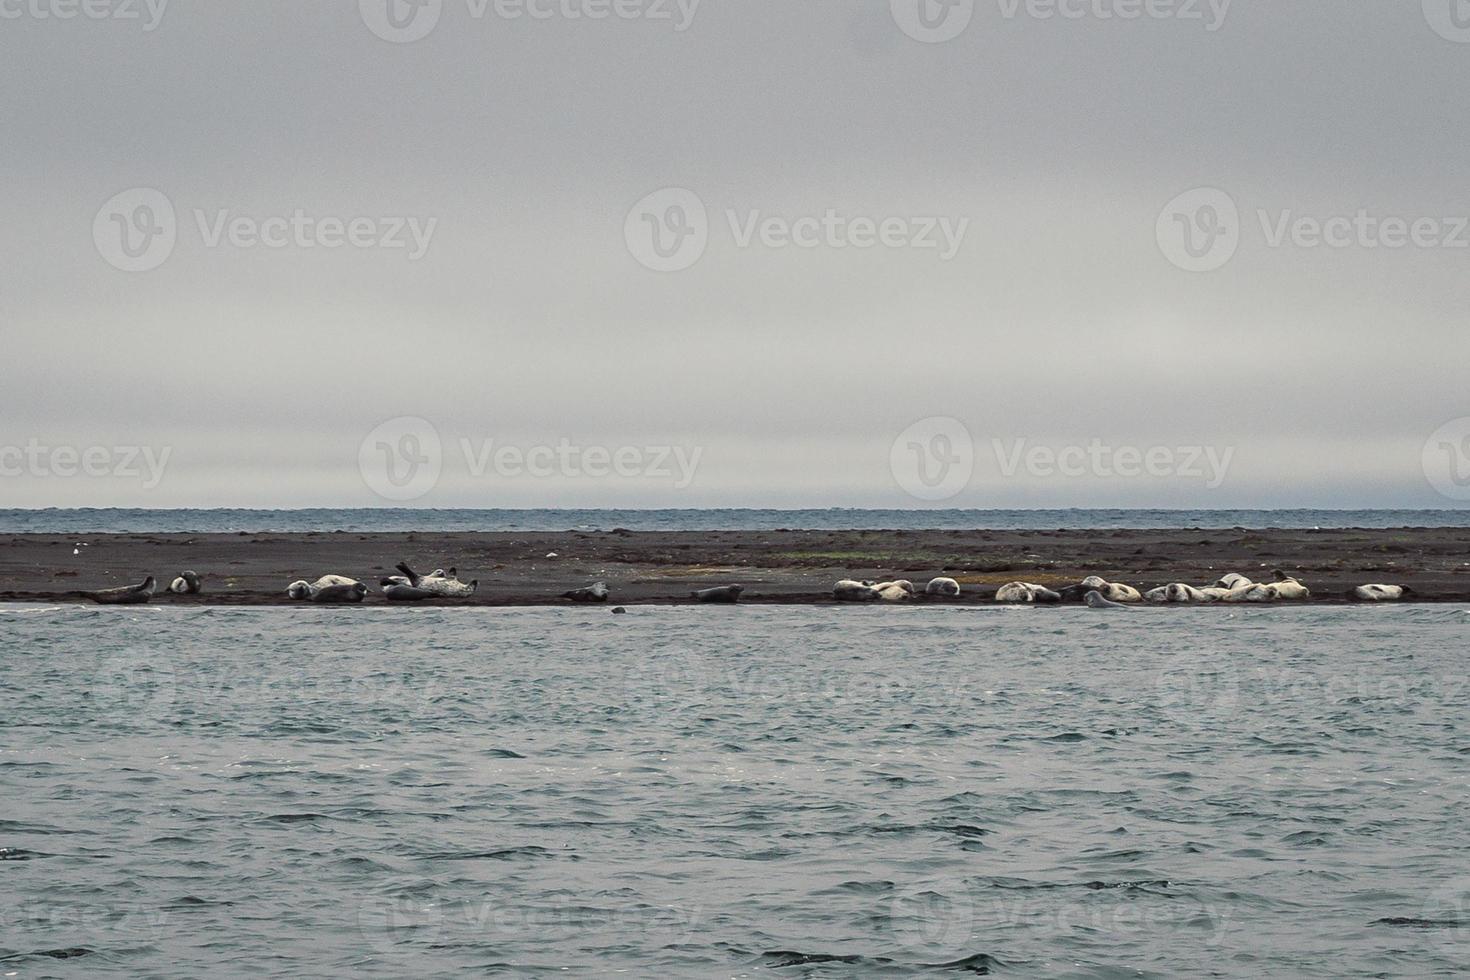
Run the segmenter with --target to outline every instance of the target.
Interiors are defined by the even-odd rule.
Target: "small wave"
[[[1172,887],[1172,882],[1168,879],[1143,879],[1116,881],[1093,880],[1082,882],[1052,882],[1000,877],[983,877],[978,880],[991,887],[1006,890],[1032,890],[1070,889],[1077,888],[1094,891],[1108,890],[1112,889],[1141,890]]]
[[[834,963],[849,965],[857,965],[867,962],[889,964],[891,960],[884,958],[871,959],[860,955],[845,954],[806,953],[787,950],[776,950],[762,953],[759,958],[763,963],[776,968]]]
[[[995,832],[988,829],[966,824],[957,824],[955,825],[939,825],[932,828],[937,831],[951,833],[964,838],[978,838],[991,835]]]
[[[936,964],[926,964],[925,968],[931,970],[953,970],[967,972],[979,975],[990,975],[995,969],[1004,968],[1008,964],[991,955],[983,953],[978,953],[964,958],[948,962]]]
[[[192,895],[186,895],[163,905],[162,909],[166,911],[181,911],[195,908],[216,907],[229,907],[235,905],[235,902],[227,900],[211,900]]]
[[[35,958],[66,959],[80,958],[92,954],[96,951],[86,947],[64,947],[45,950],[41,950],[25,953],[17,953],[0,956],[0,963],[13,963]]]
[[[1440,929],[1459,928],[1466,925],[1470,925],[1470,920],[1455,918],[1437,920],[1414,917],[1385,917],[1373,921],[1371,925],[1384,925],[1395,927],[1421,929]]]
[[[481,860],[511,860],[521,857],[551,857],[551,852],[547,849],[536,845],[485,851],[454,851],[436,852],[422,855],[422,859],[440,861]]]
[[[864,881],[853,880],[843,882],[831,888],[825,889],[818,894],[826,894],[842,892],[860,894],[881,894],[891,892],[895,889],[895,882],[887,880],[874,880]]]

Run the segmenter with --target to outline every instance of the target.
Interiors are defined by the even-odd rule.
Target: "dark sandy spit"
[[[333,573],[359,578],[374,588],[366,603],[385,604],[377,582],[403,560],[420,571],[456,567],[462,580],[479,579],[479,591],[469,600],[434,600],[431,605],[519,606],[569,605],[559,594],[600,580],[612,587],[611,603],[689,603],[691,590],[734,583],[745,585],[744,603],[829,604],[833,582],[843,578],[909,578],[921,588],[934,575],[954,576],[965,588],[958,599],[917,598],[921,604],[970,604],[990,601],[997,586],[1017,579],[1052,586],[1071,584],[1090,574],[1145,589],[1178,581],[1205,586],[1232,570],[1262,581],[1279,567],[1311,587],[1314,604],[1345,601],[1352,587],[1372,582],[1412,585],[1418,602],[1470,602],[1470,528],[1257,530],[1227,529],[1000,531],[841,531],[609,532],[116,534],[81,536],[25,534],[0,537],[0,601],[86,601],[80,592],[133,584],[152,573],[162,591],[178,572],[192,568],[204,577],[205,595],[156,595],[156,604],[290,605],[284,590],[291,581]]]

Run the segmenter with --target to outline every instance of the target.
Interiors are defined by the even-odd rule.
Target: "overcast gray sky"
[[[3,446],[32,451],[0,458],[0,506],[815,506],[1456,506],[1470,346],[1470,152],[1470,4],[1123,0],[1008,1],[850,0],[426,0],[192,2],[0,0],[1,331],[4,341]],[[489,447],[625,450],[630,475],[593,476],[558,461],[548,477],[482,453]],[[1117,475],[1108,455],[1061,473],[1027,452],[1164,448],[1155,474]],[[441,443],[429,475],[385,497],[372,458],[427,459],[426,434],[402,416],[426,420]],[[72,476],[55,447],[105,448],[93,474]],[[167,458],[157,481],[129,475],[126,446]],[[904,470],[932,450],[936,485]],[[660,446],[698,458],[683,480]]]

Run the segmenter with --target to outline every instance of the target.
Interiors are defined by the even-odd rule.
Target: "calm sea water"
[[[315,531],[553,531],[625,528],[632,530],[911,529],[1094,529],[1204,527],[1293,528],[1338,527],[1470,527],[1470,510],[870,510],[841,509],[795,510],[720,509],[702,510],[432,510],[423,509],[203,510],[76,509],[0,510],[0,533],[211,532],[266,531],[305,533]]]
[[[991,975],[1025,977],[1464,975],[1470,966],[1470,834],[1466,821],[1470,712],[1464,641],[1470,609],[1452,607],[1227,610],[636,608],[624,617],[597,610],[95,608],[0,606],[0,976],[447,976],[451,974],[822,977]]]

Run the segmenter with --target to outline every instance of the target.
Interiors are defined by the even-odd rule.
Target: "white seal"
[[[961,595],[961,587],[955,579],[944,577],[935,577],[925,587],[925,595],[957,596]]]

